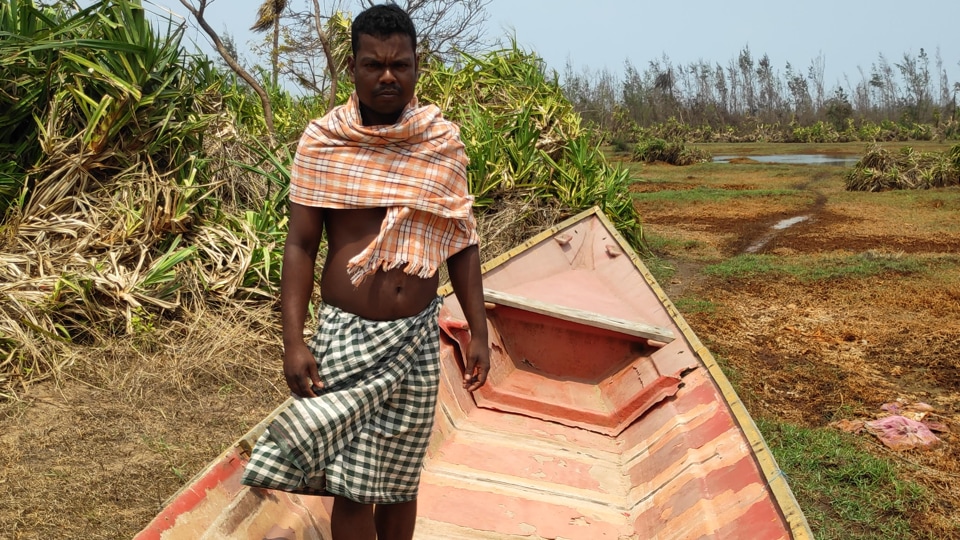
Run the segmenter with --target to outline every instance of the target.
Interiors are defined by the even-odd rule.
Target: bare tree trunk
[[[264,118],[272,146],[276,137],[272,107],[267,93],[254,77],[241,67],[235,58],[230,54],[220,38],[206,20],[204,14],[209,0],[199,0],[199,7],[195,7],[187,0],[179,0],[195,18],[200,26],[212,41],[218,52],[231,69],[246,82],[250,85],[260,98],[264,112]]]
[[[328,110],[335,106],[338,86],[339,72],[339,66],[336,65],[331,48],[329,37],[324,29],[321,20],[321,8],[318,0],[313,0],[313,3],[315,12],[314,17],[316,29],[327,64],[327,70],[330,76],[330,87],[328,101]]]
[[[278,13],[274,19],[273,26],[273,39],[271,55],[272,79],[271,81],[274,89],[278,86],[279,64],[279,47],[280,25],[280,17]]]
[[[825,83],[824,79],[825,69],[825,58],[822,52],[816,58],[811,61],[808,70],[808,80],[813,84],[813,95],[814,103],[813,107],[817,114],[821,114],[825,99]]]

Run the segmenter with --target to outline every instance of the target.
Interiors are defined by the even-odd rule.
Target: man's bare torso
[[[348,261],[365,249],[377,237],[386,212],[384,208],[342,210],[324,209],[324,228],[327,234],[328,250],[321,277],[321,294],[324,302],[364,318],[374,320],[392,320],[416,315],[426,308],[436,296],[438,275],[424,279],[404,273],[403,269],[380,271],[366,277],[356,288],[350,281],[346,269]]]

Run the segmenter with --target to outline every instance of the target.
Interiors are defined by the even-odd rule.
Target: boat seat
[[[593,312],[540,301],[512,294],[488,289],[484,289],[484,300],[489,303],[514,308],[589,326],[618,332],[665,344],[672,342],[676,337],[670,329],[654,326],[639,322],[616,318]]]

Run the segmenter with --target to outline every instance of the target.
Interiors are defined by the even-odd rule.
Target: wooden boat
[[[469,338],[455,297],[446,289],[441,315],[443,380],[434,431],[421,484],[417,539],[633,539],[742,538],[751,540],[813,537],[784,477],[754,423],[716,363],[630,247],[601,213],[594,208],[550,229],[483,266],[492,362],[488,384],[472,396],[460,387],[460,344]],[[245,488],[238,481],[252,444],[270,421],[271,415],[236,443],[169,501],[159,515],[138,535],[137,539],[263,538],[269,529],[284,529],[297,539],[329,539],[329,499]]]

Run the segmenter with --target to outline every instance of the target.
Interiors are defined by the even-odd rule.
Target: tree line
[[[777,69],[767,54],[758,57],[746,46],[725,64],[700,60],[686,64],[675,63],[666,54],[650,61],[642,68],[627,60],[620,76],[605,68],[595,72],[586,67],[578,71],[568,63],[562,76],[564,92],[585,120],[612,136],[628,136],[644,129],[669,123],[704,128],[707,135],[725,132],[748,132],[775,126],[792,133],[801,127],[819,125],[842,136],[844,132],[857,139],[870,138],[872,131],[856,133],[861,126],[899,126],[905,128],[896,138],[959,138],[957,100],[960,83],[950,81],[939,50],[932,57],[922,48],[918,54],[905,53],[895,62],[880,54],[868,69],[858,68],[858,78],[846,77],[831,88],[826,87],[824,76],[825,59],[822,54],[813,59],[805,69],[787,62],[783,70]]]

